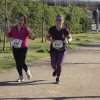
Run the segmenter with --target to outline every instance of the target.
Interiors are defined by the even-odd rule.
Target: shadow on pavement
[[[44,65],[49,67],[50,69],[51,67],[51,66],[49,62],[47,60],[47,64],[46,62],[39,64],[41,63],[32,63],[28,65],[30,67],[37,66],[42,68],[43,65],[44,67]],[[96,62],[98,63],[92,62],[87,63],[89,62],[77,62],[73,63],[75,62],[68,63],[64,62],[63,65],[67,65],[70,64],[68,65],[79,64],[89,64],[87,65],[92,64],[100,64],[100,63]]]
[[[65,61],[63,65],[67,65],[70,64],[68,65],[72,64],[70,65],[75,64],[100,64],[100,63],[91,63],[93,62],[89,63],[84,63],[86,62],[82,63],[77,63],[79,62],[73,63],[65,63]]]
[[[48,82],[50,83],[44,82],[46,80],[37,80],[35,81],[23,82],[10,81],[0,82],[0,86],[16,86],[29,85],[36,85],[49,84],[56,84],[53,82]]]
[[[0,98],[0,100],[52,100],[50,99],[54,100],[58,100],[71,99],[79,99],[83,98],[87,99],[88,98],[93,99],[91,98],[97,99],[98,98],[99,100],[100,96],[75,96],[73,97],[52,97],[44,98],[46,97],[42,98]]]

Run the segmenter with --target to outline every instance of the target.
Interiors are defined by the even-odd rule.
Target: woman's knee
[[[61,66],[57,66],[57,70],[60,71],[62,70],[62,67]]]

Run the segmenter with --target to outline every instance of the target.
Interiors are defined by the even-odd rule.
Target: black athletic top
[[[54,26],[50,28],[48,32],[50,34],[51,34],[52,39],[56,40],[60,40],[65,41],[66,36],[70,34],[69,30],[67,28],[63,27],[62,28],[59,32],[56,28],[56,26]],[[59,49],[57,49],[53,48],[52,42],[50,45],[50,52],[53,52],[58,51],[56,52],[61,51],[65,51],[67,49],[65,43],[63,43],[63,47]]]

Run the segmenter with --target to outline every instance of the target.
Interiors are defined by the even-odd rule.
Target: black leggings
[[[26,64],[25,65],[25,61],[27,53],[28,48],[27,47],[23,48],[14,48],[13,46],[13,55],[16,63],[16,67],[19,74],[21,77],[23,75],[22,70],[22,69],[26,70],[24,71],[27,72],[28,68]]]

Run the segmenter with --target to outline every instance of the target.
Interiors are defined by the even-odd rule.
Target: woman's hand
[[[4,34],[8,39],[9,37],[9,36],[8,33],[7,35],[8,31],[7,27],[4,27],[3,30]]]
[[[62,42],[66,43],[65,44],[66,46],[69,42],[70,41],[66,40]]]
[[[46,36],[46,39],[52,43],[56,40],[50,38],[51,36],[52,35],[48,33]]]
[[[4,34],[7,34],[7,27],[4,27],[3,30]]]
[[[34,33],[33,35],[30,31],[28,35],[30,39],[34,40],[35,38]]]
[[[55,40],[54,39],[50,39],[50,41],[52,44]]]

